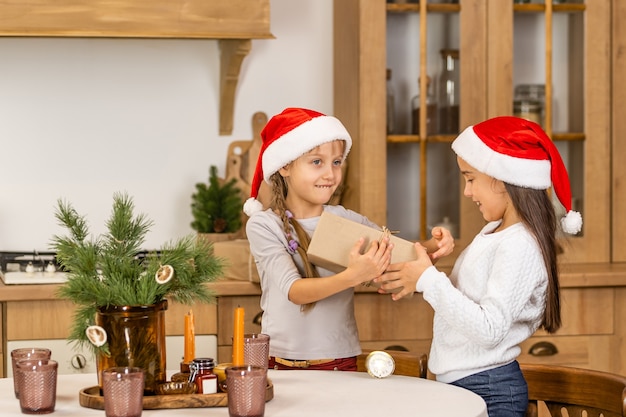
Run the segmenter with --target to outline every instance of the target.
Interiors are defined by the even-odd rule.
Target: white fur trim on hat
[[[262,203],[255,198],[252,197],[247,199],[245,203],[244,202],[243,210],[246,215],[251,216],[253,213],[258,212],[263,210],[263,206]]]
[[[456,154],[477,170],[497,179],[513,185],[535,189],[549,189],[552,183],[551,176],[551,164],[549,159],[538,160],[518,158],[496,152],[485,144],[475,133],[472,125],[463,131],[453,142],[452,147]]]
[[[301,124],[283,135],[268,146],[264,152],[262,157],[263,175],[265,181],[269,183],[269,178],[276,172],[286,165],[313,149],[325,143],[337,140],[345,140],[345,147],[343,155],[344,160],[351,149],[352,143],[351,136],[341,122],[335,117],[322,115],[314,118]]]
[[[583,223],[581,214],[578,212],[570,210],[561,220],[561,226],[564,232],[574,235],[578,233],[582,230],[582,225]]]

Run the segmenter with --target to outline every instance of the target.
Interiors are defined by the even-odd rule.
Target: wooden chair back
[[[521,369],[528,384],[529,394],[529,405],[526,417],[535,417],[542,414],[538,411],[541,407],[542,402],[549,411],[551,417],[582,417],[585,410],[588,417],[626,417],[626,377],[610,373],[570,367],[551,365],[521,364]],[[567,414],[562,412],[567,409]]]
[[[392,356],[395,362],[395,367],[394,374],[397,375],[411,376],[423,378],[427,378],[427,354],[417,354],[405,351],[383,350]],[[366,372],[365,361],[368,355],[373,350],[364,350],[357,358],[357,370],[360,372]]]

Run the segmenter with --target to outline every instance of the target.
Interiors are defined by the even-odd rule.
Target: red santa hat
[[[579,212],[572,211],[570,182],[564,163],[555,145],[539,125],[527,120],[510,116],[492,118],[467,128],[452,142],[452,148],[456,154],[477,170],[504,182],[517,186],[535,189],[547,189],[552,185],[557,197],[566,210],[566,216],[560,220],[564,231],[570,234],[579,233],[582,227],[582,217]]]
[[[345,127],[337,118],[325,115],[316,111],[302,108],[287,108],[279,114],[272,117],[261,132],[262,143],[251,186],[251,196],[244,204],[243,210],[249,217],[252,213],[262,210],[262,204],[256,199],[263,179],[269,183],[269,178],[276,172],[286,165],[318,146],[336,140],[341,140],[345,141],[343,157],[345,159],[349,153],[352,143],[351,137]]]

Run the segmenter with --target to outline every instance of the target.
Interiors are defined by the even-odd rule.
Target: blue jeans
[[[518,362],[514,361],[506,365],[471,375],[451,383],[452,384],[472,391],[481,396],[487,404],[487,409],[489,417],[524,417],[528,404],[528,389],[527,384],[520,369]]]

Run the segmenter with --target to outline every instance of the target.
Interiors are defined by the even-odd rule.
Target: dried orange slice
[[[155,275],[155,280],[160,284],[164,284],[170,281],[174,276],[174,268],[170,265],[164,265],[160,266]]]
[[[87,327],[86,331],[86,335],[89,340],[94,346],[99,347],[104,345],[107,341],[107,334],[105,330],[101,326],[93,325]]]

